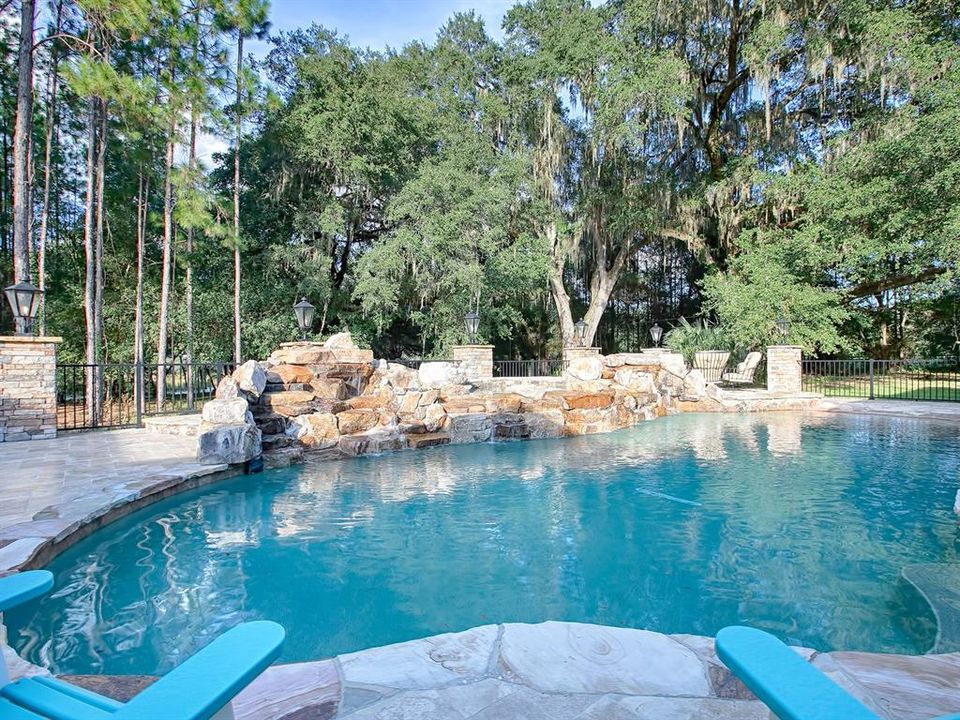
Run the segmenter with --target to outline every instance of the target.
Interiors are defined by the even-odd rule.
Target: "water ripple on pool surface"
[[[216,487],[179,495],[130,515],[82,541],[53,561],[57,592],[7,617],[14,647],[61,673],[155,673],[165,671],[230,626],[251,618],[273,618],[289,630],[283,660],[306,660],[493,622],[563,620],[712,635],[724,625],[743,621],[811,647],[916,653],[927,650],[935,637],[931,614],[915,592],[898,578],[903,565],[958,561],[958,528],[951,509],[960,471],[960,440],[956,426],[905,419],[783,415],[687,416],[657,420],[627,431],[570,439],[447,447],[282,470],[225,481]]]

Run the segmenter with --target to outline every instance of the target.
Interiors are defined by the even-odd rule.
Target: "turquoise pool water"
[[[50,564],[57,578],[54,594],[7,617],[15,648],[61,673],[156,673],[165,671],[230,626],[247,619],[273,618],[289,630],[284,660],[306,660],[493,622],[557,619],[653,629],[663,632],[713,634],[724,625],[741,621],[770,630],[786,640],[820,648],[924,653],[933,639],[932,617],[915,593],[897,578],[906,563],[960,561],[957,521],[951,510],[960,475],[960,431],[956,426],[911,420],[858,417],[822,419],[780,414],[764,416],[681,416],[649,422],[629,431],[571,439],[436,448],[240,477],[145,508],[80,542]]]

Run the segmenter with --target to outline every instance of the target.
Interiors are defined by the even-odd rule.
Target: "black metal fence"
[[[105,364],[60,364],[57,368],[57,426],[61,430],[110,429],[140,426],[145,416],[193,412],[202,408],[203,404],[214,397],[219,380],[234,369],[232,363],[169,363],[165,365],[147,364],[109,363]]]
[[[532,360],[495,360],[493,364],[493,377],[543,377],[562,376],[568,365],[568,361],[560,359],[536,359]]]
[[[819,393],[825,396],[858,398],[945,401],[960,401],[960,363],[957,358],[935,358],[929,359],[880,360],[870,359],[821,360],[817,359],[804,360],[802,364],[802,386],[804,391]]]

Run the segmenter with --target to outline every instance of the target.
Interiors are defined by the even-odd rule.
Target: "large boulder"
[[[566,371],[567,375],[578,380],[588,381],[599,380],[603,373],[604,367],[603,360],[598,356],[582,357],[571,360]]]
[[[443,388],[450,385],[465,385],[467,381],[466,374],[458,364],[444,361],[423,362],[418,369],[418,382],[421,388]]]
[[[653,375],[648,372],[641,371],[626,367],[617,370],[613,378],[616,383],[624,387],[638,392],[655,394],[657,390]]]
[[[661,369],[675,376],[682,377],[686,374],[687,368],[682,354],[670,352],[672,353],[664,353],[659,356]]]
[[[222,377],[217,386],[215,397],[219,400],[229,400],[239,397],[239,387],[237,381],[230,375]]]
[[[611,406],[615,400],[615,393],[607,390],[602,392],[586,393],[570,393],[563,396],[565,407],[572,410],[604,409]]]
[[[317,397],[334,400],[343,400],[349,398],[351,393],[345,381],[339,378],[329,377],[317,377],[310,382],[310,386],[314,391]]]
[[[448,414],[448,430],[452,443],[472,443],[489,441],[492,435],[493,425],[491,417],[484,412],[476,413],[462,413]]]
[[[404,449],[409,445],[406,437],[391,429],[377,429],[372,431],[341,437],[338,443],[338,447],[341,453],[351,456],[366,454],[374,454]]]
[[[291,420],[286,433],[293,436],[302,444],[313,449],[324,449],[336,445],[340,435],[337,417],[330,413],[320,412],[307,415],[302,415]]]
[[[707,384],[703,374],[700,370],[695,369],[688,372],[683,378],[683,395],[690,398],[698,398],[705,397]]]
[[[418,406],[419,408],[421,397],[421,393],[416,391],[409,391],[400,397],[400,402],[398,407],[398,411],[400,414],[409,415],[416,413]]]
[[[261,430],[254,425],[244,423],[220,425],[202,422],[197,435],[197,461],[202,464],[241,464],[261,455]]]
[[[444,408],[441,404],[437,403],[426,406],[423,419],[424,424],[428,432],[434,432],[441,429],[447,418],[447,414]]]
[[[563,436],[565,420],[563,412],[558,409],[543,409],[535,412],[524,413],[523,418],[529,432],[529,437],[533,439],[558,437]]]
[[[250,360],[236,368],[233,374],[233,378],[236,382],[240,390],[253,399],[259,398],[265,389],[267,380],[266,374],[263,368],[254,360]]]
[[[397,363],[388,363],[386,369],[382,372],[387,384],[396,389],[400,390],[419,389],[418,372],[413,369]]]
[[[301,365],[281,364],[272,367],[266,371],[266,377],[268,382],[282,384],[286,386],[293,384],[310,384],[314,379],[314,374],[309,368]]]
[[[336,333],[323,342],[323,347],[329,349],[351,349],[355,350],[359,348],[353,340],[350,331],[346,331],[344,332]]]
[[[303,341],[294,343],[284,343],[269,356],[268,363],[271,367],[284,364],[297,365],[317,365],[331,363],[336,361],[336,357],[333,351],[323,347],[321,343]]]
[[[351,409],[340,412],[336,415],[340,434],[346,435],[363,432],[371,429],[379,424],[380,415],[377,411],[368,409]]]
[[[290,391],[264,393],[257,409],[258,413],[264,414],[271,413],[291,417],[312,413],[316,408],[314,404],[315,394],[311,391]]]
[[[207,402],[202,409],[202,421],[211,424],[243,424],[247,422],[248,406],[247,400],[242,397],[234,397],[236,398],[223,400],[217,399]]]
[[[536,412],[523,413],[523,420],[526,424],[529,431],[531,441],[540,438],[560,437],[563,433],[563,429],[564,419],[562,410],[539,410]]]

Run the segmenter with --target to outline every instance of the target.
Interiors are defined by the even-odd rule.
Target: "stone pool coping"
[[[233,701],[237,720],[621,720],[767,720],[769,713],[716,657],[713,638],[690,635],[666,635],[649,631],[565,622],[533,624],[486,625],[468,630],[342,655],[328,660],[272,666]],[[937,715],[960,711],[960,654],[905,656],[849,652],[821,653],[808,649],[796,647],[796,651],[887,720],[927,720]],[[152,679],[80,676],[69,680],[125,701]]]

